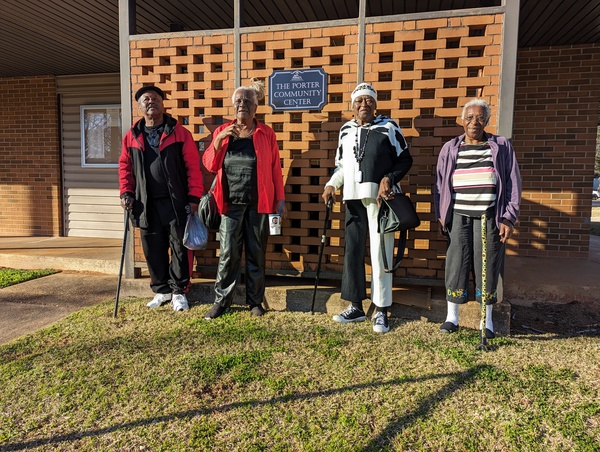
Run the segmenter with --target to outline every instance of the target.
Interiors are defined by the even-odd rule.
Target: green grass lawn
[[[52,274],[57,272],[54,270],[47,269],[37,270],[23,270],[0,267],[0,288],[6,287],[23,282]]]
[[[112,301],[79,312],[43,330],[0,347],[0,450],[135,451],[600,451],[600,349],[597,336],[520,335],[494,339],[496,351],[478,352],[479,333],[464,329],[453,335],[441,335],[436,324],[391,318],[391,332],[375,336],[369,323],[343,325],[332,322],[328,315],[293,312],[269,312],[262,318],[252,317],[247,310],[236,309],[213,321],[202,320],[208,306],[193,306],[189,312],[175,313],[167,307],[149,311],[142,300],[122,300],[118,319],[112,319]]]

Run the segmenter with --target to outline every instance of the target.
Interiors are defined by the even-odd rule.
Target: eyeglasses
[[[471,123],[474,119],[477,123],[481,124],[485,124],[487,122],[487,118],[486,118],[482,116],[468,116],[464,118],[463,118],[466,123]]]
[[[372,106],[375,104],[375,100],[371,97],[359,97],[354,100],[354,104],[358,106],[359,105],[361,105],[364,101],[368,106]]]

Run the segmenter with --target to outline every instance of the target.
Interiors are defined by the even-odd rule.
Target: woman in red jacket
[[[203,162],[208,171],[216,173],[214,196],[222,218],[219,230],[220,240],[220,255],[215,284],[215,302],[205,316],[206,320],[217,318],[231,305],[235,285],[241,270],[241,250],[245,246],[246,282],[246,301],[253,315],[261,316],[265,313],[262,303],[264,299],[266,246],[269,233],[268,213],[281,213],[282,218],[286,218],[285,198],[279,151],[274,131],[270,127],[259,122],[255,117],[259,100],[264,97],[264,83],[253,78],[251,86],[243,86],[236,89],[232,97],[236,120],[220,126],[213,133],[213,141],[203,155]]]

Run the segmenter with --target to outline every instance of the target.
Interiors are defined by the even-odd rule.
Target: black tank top
[[[258,199],[256,157],[252,137],[236,139],[230,140],[224,159],[223,166],[225,178],[223,185],[225,198],[229,203],[236,204],[256,204]]]

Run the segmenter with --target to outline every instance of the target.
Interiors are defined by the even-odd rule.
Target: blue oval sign
[[[321,69],[304,69],[306,70],[282,71],[274,71],[269,77],[269,105],[275,110],[321,110],[323,106],[327,103],[327,74]]]

